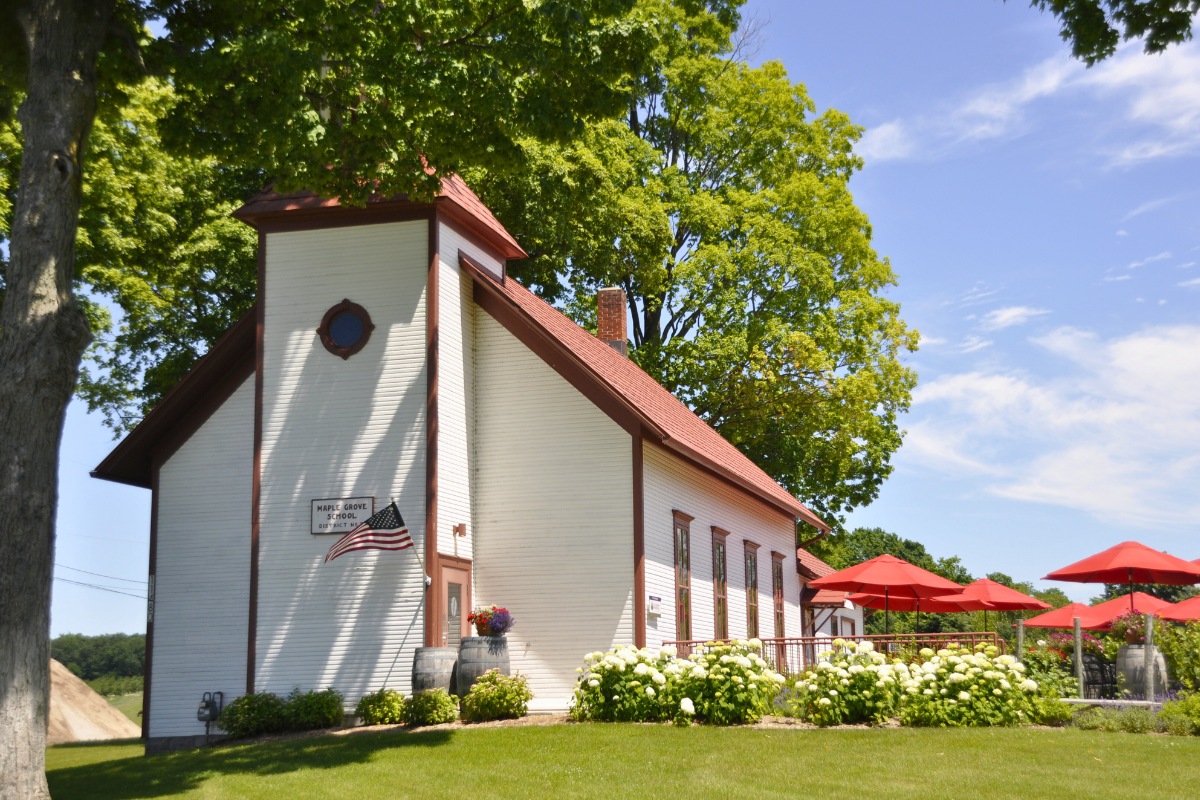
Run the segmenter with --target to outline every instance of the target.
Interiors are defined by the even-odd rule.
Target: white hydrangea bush
[[[899,717],[902,724],[914,726],[1004,726],[1038,721],[1038,684],[1026,676],[1024,666],[1012,655],[998,655],[995,646],[978,645],[975,651],[953,644],[935,652],[928,648],[920,651],[921,662],[910,664],[910,676],[903,684]]]
[[[875,649],[870,641],[851,643],[838,639],[833,642],[834,650],[823,652],[814,667],[795,678],[780,699],[780,706],[785,714],[799,717],[823,726],[839,724],[871,723],[879,724],[893,717],[900,694],[900,683],[910,679],[908,666],[901,660],[889,660]]]
[[[793,681],[779,703],[784,712],[820,725],[881,723],[894,717],[907,726],[1001,726],[1040,721],[1042,711],[1038,684],[1025,675],[1023,666],[1012,656],[998,654],[995,647],[980,645],[974,651],[953,644],[937,651],[925,647],[912,659],[888,659],[875,651],[869,642],[854,644],[835,639],[834,649],[821,654],[819,663]]]
[[[666,647],[657,652],[622,646],[606,653],[596,652],[586,655],[574,693],[571,712],[574,719],[606,721],[674,721],[685,724],[693,720],[714,724],[738,724],[755,721],[769,710],[783,680],[761,657],[761,641],[751,640],[732,643],[709,643],[697,649],[686,659],[679,659],[674,648]]]

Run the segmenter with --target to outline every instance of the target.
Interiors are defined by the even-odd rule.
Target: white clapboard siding
[[[203,735],[205,726],[195,716],[203,692],[222,691],[227,702],[244,692],[249,600],[249,571],[254,403],[254,381],[251,377],[160,467],[157,503],[157,538],[153,646],[150,682],[149,737]]]
[[[584,654],[632,641],[633,527],[632,504],[632,438],[481,309],[476,313],[476,506],[475,567],[476,605],[505,605],[514,614],[515,626],[508,635],[512,668],[527,676],[534,694],[531,709],[566,709]]]
[[[386,685],[409,690],[413,650],[423,643],[422,599],[424,590],[417,554],[424,544],[425,514],[426,370],[425,364],[428,222],[407,222],[268,234],[266,251],[259,576],[255,689],[280,693],[332,686],[342,692],[350,706],[363,694]],[[374,495],[376,511],[394,497],[418,549],[397,552],[357,551],[325,564],[324,555],[337,537],[310,534],[311,499]],[[315,330],[326,311],[345,297],[367,309],[375,327],[365,348],[345,361],[324,349]]]
[[[476,247],[446,224],[440,224],[438,237],[440,258],[439,271],[440,297],[438,407],[438,552],[469,558],[473,555],[473,505],[471,476],[474,438],[475,305],[472,299],[472,281],[459,269],[458,256],[460,250],[469,254],[479,263],[500,274],[502,263],[489,253]],[[468,533],[463,537],[454,536],[453,527],[465,523]]]
[[[673,510],[677,510],[694,517],[690,524],[691,553],[692,639],[706,639],[714,636],[714,608],[712,538],[713,525],[727,531],[727,588],[730,637],[746,637],[746,586],[744,539],[758,542],[758,578],[759,636],[770,637],[774,634],[771,558],[773,550],[784,554],[785,635],[801,636],[800,581],[796,569],[794,524],[790,518],[707,473],[691,465],[661,447],[648,442],[644,445],[644,518],[647,595],[662,597],[661,616],[647,620],[647,646],[654,648],[676,638],[674,549],[673,545]]]

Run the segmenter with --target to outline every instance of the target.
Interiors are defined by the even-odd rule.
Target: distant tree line
[[[958,556],[936,558],[920,543],[879,528],[857,528],[850,531],[827,537],[809,545],[807,549],[839,570],[887,553],[962,585],[976,580]],[[928,633],[982,630],[982,612],[943,614],[891,612],[889,630],[894,633]],[[1071,601],[1061,589],[1035,590],[1030,582],[1019,582],[1004,573],[992,572],[985,577],[1039,599],[1055,608],[1066,605]],[[1034,612],[989,612],[989,628],[1009,638],[1018,618],[1032,616]],[[884,615],[867,611],[864,630],[869,634],[884,634]]]
[[[117,633],[92,636],[77,634],[64,634],[51,641],[51,656],[69,669],[72,673],[86,681],[91,681],[102,678],[141,678],[144,673],[145,634],[134,634]]]

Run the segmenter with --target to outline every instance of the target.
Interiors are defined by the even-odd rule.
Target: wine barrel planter
[[[504,636],[477,636],[464,638],[460,641],[456,693],[460,696],[465,696],[478,678],[492,669],[497,669],[505,675],[509,674],[510,665],[507,641]]]
[[[1145,644],[1127,644],[1119,647],[1116,663],[1116,672],[1124,678],[1124,692],[1137,696],[1144,694],[1145,666]],[[1161,651],[1156,648],[1154,663],[1156,693],[1165,693],[1168,687],[1165,661]]]
[[[454,647],[422,647],[416,649],[413,660],[412,687],[413,693],[440,688],[449,692],[453,692],[453,683],[458,653]]]

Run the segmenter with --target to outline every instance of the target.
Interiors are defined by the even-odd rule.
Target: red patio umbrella
[[[912,611],[930,613],[953,613],[980,610],[985,610],[992,607],[979,600],[964,599],[962,603],[953,601],[954,595],[947,595],[937,598],[918,598],[890,597],[890,608],[899,611]],[[855,604],[868,608],[883,610],[885,606],[885,598],[881,595],[865,593],[849,594],[848,599]]]
[[[1200,565],[1170,555],[1133,541],[1127,541],[1048,574],[1044,579],[1077,582],[1128,583],[1132,593],[1132,584],[1136,582],[1158,584],[1185,585],[1200,582]],[[1131,597],[1130,611],[1134,610]]]
[[[1082,629],[1092,629],[1090,614],[1092,607],[1079,603],[1071,603],[1023,621],[1026,627],[1055,628],[1073,628],[1075,618],[1079,616]]]
[[[1186,622],[1200,620],[1200,595],[1176,603],[1167,608],[1160,611],[1157,615],[1162,619],[1180,622]]]
[[[881,595],[884,599],[885,621],[885,633],[889,625],[889,603],[891,598],[922,598],[961,593],[964,587],[889,554],[884,554],[859,564],[811,581],[807,584],[812,588]]]
[[[1133,592],[1090,606],[1089,619],[1096,629],[1107,629],[1117,617],[1132,611],[1157,615],[1162,611],[1171,608],[1174,604],[1143,592]]]
[[[982,578],[968,584],[960,595],[934,598],[938,600],[948,600],[954,602],[981,602],[985,605],[973,605],[969,610],[984,610],[984,628],[987,629],[987,610],[1031,610],[1050,609],[1049,604],[992,580],[987,578]]]

